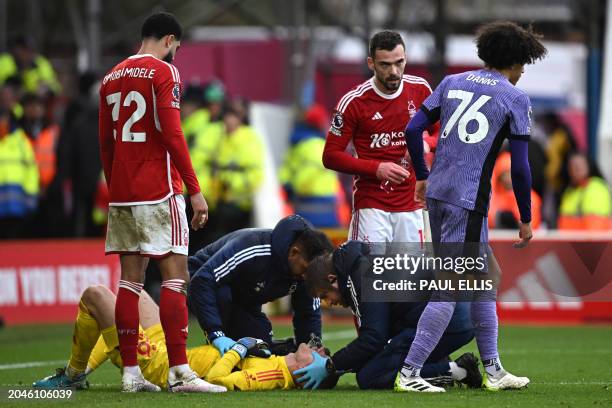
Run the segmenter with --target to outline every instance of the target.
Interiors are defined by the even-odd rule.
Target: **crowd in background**
[[[0,54],[0,239],[104,236],[107,207],[107,193],[99,156],[97,74],[87,72],[79,76],[76,96],[61,99],[62,89],[52,66],[35,48],[25,36],[12,39],[8,52]],[[190,252],[233,230],[253,225],[253,196],[264,181],[265,148],[261,137],[249,124],[249,102],[242,98],[228,96],[221,81],[215,81],[184,84],[181,112],[183,127],[194,167],[210,209],[210,220],[207,227],[191,235]],[[529,151],[533,185],[532,198],[533,226],[539,228],[570,230],[608,230],[612,228],[609,184],[603,179],[594,162],[579,150],[572,131],[556,112],[544,112],[536,116],[536,124]],[[321,158],[329,121],[329,114],[323,106],[313,105],[298,114],[279,173],[286,213],[296,212],[311,220],[316,227],[345,227],[350,217],[352,179],[323,168]],[[510,157],[507,151],[500,154],[494,171],[489,225],[493,228],[516,228],[519,216],[512,190]]]

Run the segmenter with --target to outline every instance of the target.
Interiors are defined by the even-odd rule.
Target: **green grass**
[[[0,408],[14,406],[18,407],[69,404],[76,406],[141,407],[151,408],[181,404],[185,406],[212,407],[242,406],[283,408],[293,406],[318,407],[364,407],[374,408],[391,406],[416,407],[532,407],[612,407],[612,327],[525,327],[503,326],[500,331],[500,345],[504,366],[517,374],[529,376],[532,382],[527,390],[492,393],[479,390],[453,389],[442,395],[398,394],[391,391],[359,391],[353,374],[342,377],[337,389],[330,391],[280,391],[249,393],[234,392],[221,395],[173,395],[166,393],[129,395],[120,393],[120,378],[118,370],[108,362],[90,376],[91,390],[78,393],[71,402],[7,402],[4,396],[0,396]],[[39,325],[0,329],[0,365],[37,361],[50,361],[66,359],[69,353],[72,325]],[[8,369],[0,366],[0,387],[25,386],[53,372],[53,364],[30,368]],[[349,341],[350,325],[326,325],[325,333],[337,332],[334,339],[325,343],[335,351]],[[189,343],[194,346],[201,338],[197,324],[193,323]],[[280,337],[289,335],[289,327],[275,327],[275,334]],[[476,350],[473,342],[466,349],[459,352]]]

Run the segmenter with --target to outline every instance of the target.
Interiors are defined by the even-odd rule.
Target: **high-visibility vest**
[[[608,230],[612,228],[612,224],[610,219],[611,213],[611,200],[609,187],[604,180],[598,177],[591,177],[584,186],[572,187],[568,187],[564,192],[561,199],[559,220],[558,221],[558,228],[566,230]]]
[[[249,126],[244,125],[240,127],[230,135],[226,134],[223,122],[216,122],[210,124],[198,135],[191,153],[194,170],[203,189],[203,193],[212,211],[221,203],[231,203],[246,211],[251,210],[253,203],[253,196],[263,181],[265,159],[263,145],[258,134]]]
[[[210,120],[210,114],[208,110],[204,108],[198,109],[182,120],[182,129],[186,139],[187,143],[190,148],[194,146],[197,134],[203,131],[205,127],[209,124]]]
[[[56,173],[56,148],[59,136],[59,125],[52,125],[43,129],[35,140],[31,141],[34,149],[37,165],[38,163],[39,172],[40,186],[42,191],[45,191],[54,178]]]
[[[31,66],[25,68],[20,72],[13,56],[9,53],[4,53],[0,55],[0,84],[4,83],[9,78],[17,75],[21,76],[23,87],[26,93],[37,93],[41,85],[48,87],[54,94],[58,94],[62,90],[57,78],[54,69],[48,60],[44,57],[40,55],[36,55]]]
[[[36,208],[37,198],[39,190],[39,175],[32,147],[26,135],[20,128],[0,138],[0,218],[21,217],[31,212]]]
[[[338,178],[335,172],[324,167],[322,161],[322,156],[325,144],[325,139],[314,135],[301,140],[289,149],[279,173],[280,182],[291,190],[293,203],[295,212],[301,215],[319,227],[331,227],[339,225],[338,214],[338,195],[340,188]]]

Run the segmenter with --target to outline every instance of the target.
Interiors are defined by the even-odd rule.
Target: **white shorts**
[[[420,209],[408,212],[388,212],[377,209],[370,208],[353,211],[350,226],[348,239],[362,241],[372,243],[386,243],[390,242],[405,243],[420,243],[424,242],[423,235],[423,211]]]
[[[175,195],[160,203],[148,205],[120,206],[110,206],[109,211],[105,250],[107,254],[137,254],[152,257],[163,257],[171,253],[187,255],[188,251],[189,230],[185,212],[185,201],[182,195]]]

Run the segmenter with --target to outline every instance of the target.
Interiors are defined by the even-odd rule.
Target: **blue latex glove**
[[[236,342],[232,339],[228,337],[224,336],[223,336],[215,338],[212,342],[213,345],[220,353],[222,357]]]
[[[314,358],[313,362],[309,365],[303,368],[296,370],[292,374],[296,376],[303,374],[297,381],[300,383],[306,382],[303,387],[305,389],[317,389],[326,377],[327,377],[328,373],[326,368],[326,364],[328,359],[321,356],[317,353],[313,351],[312,354]]]

